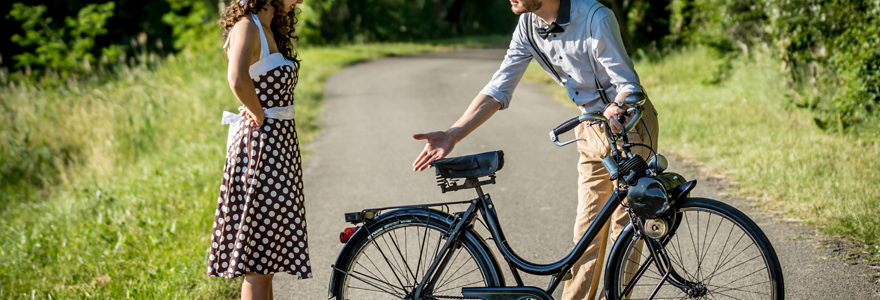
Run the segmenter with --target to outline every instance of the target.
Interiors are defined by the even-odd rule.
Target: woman
[[[245,276],[242,286],[242,299],[272,299],[272,277],[275,272],[287,272],[301,279],[311,277],[305,222],[301,160],[293,116],[293,91],[297,82],[299,62],[291,44],[297,40],[294,30],[296,6],[303,0],[242,0],[229,5],[220,21],[227,37],[225,48],[229,63],[227,78],[232,91],[241,103],[241,115],[224,116],[224,123],[232,123],[227,146],[227,153],[209,251],[208,275],[229,278]]]

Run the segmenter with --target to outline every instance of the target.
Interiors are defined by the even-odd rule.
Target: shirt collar
[[[560,0],[560,4],[559,8],[555,22],[559,25],[568,25],[570,22],[570,0]]]

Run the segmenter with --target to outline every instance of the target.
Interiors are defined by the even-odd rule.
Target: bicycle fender
[[[342,283],[343,272],[335,268],[349,255],[353,255],[355,250],[352,242],[371,238],[371,233],[383,228],[382,226],[388,226],[387,221],[403,215],[413,215],[429,217],[435,221],[439,221],[448,224],[451,228],[457,217],[442,211],[424,208],[400,208],[379,215],[359,228],[352,236],[340,251],[332,267],[331,275],[329,285],[329,299],[333,299],[338,296],[334,293]],[[463,234],[462,238],[470,238],[479,242],[481,247],[485,249],[490,259],[491,266],[499,276],[502,287],[504,284],[504,277],[496,258],[483,238],[472,229],[467,229]]]

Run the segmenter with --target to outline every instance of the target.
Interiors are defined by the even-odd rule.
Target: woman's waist
[[[289,120],[293,120],[295,116],[293,104],[285,106],[263,107],[264,117],[268,119]],[[231,124],[236,123],[244,119],[240,114],[232,113],[224,110],[222,118],[222,124]],[[243,111],[245,108],[243,105],[238,108],[239,112]]]

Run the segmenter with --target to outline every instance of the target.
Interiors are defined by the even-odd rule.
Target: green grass
[[[4,112],[0,116],[0,175],[0,298],[70,298],[203,299],[236,298],[240,281],[210,278],[205,275],[205,260],[224,156],[224,147],[227,127],[220,125],[221,112],[238,106],[225,81],[225,63],[220,48],[209,41],[168,59],[152,69],[142,67],[122,69],[116,79],[104,80],[67,81],[49,88],[27,84],[0,88],[0,104]],[[325,79],[346,65],[384,56],[448,49],[457,45],[480,45],[481,39],[429,43],[374,44],[302,49],[300,54],[303,61],[300,80],[295,92],[298,130],[305,144],[319,131],[316,125]]]
[[[734,189],[740,196],[758,199],[756,204],[777,213],[780,218],[795,219],[814,226],[826,234],[850,239],[863,245],[862,251],[875,261],[880,260],[880,155],[880,137],[870,130],[852,135],[841,135],[820,130],[813,124],[810,112],[792,107],[778,62],[761,55],[749,59],[742,57],[733,61],[732,69],[725,73],[717,73],[722,60],[708,50],[697,48],[666,55],[660,62],[642,61],[636,63],[636,68],[659,113],[661,152],[672,152],[700,162],[739,183]],[[525,78],[549,83],[549,79],[538,66],[531,66]],[[564,90],[555,85],[550,88],[558,99],[566,99]],[[718,78],[720,83],[706,84]]]

